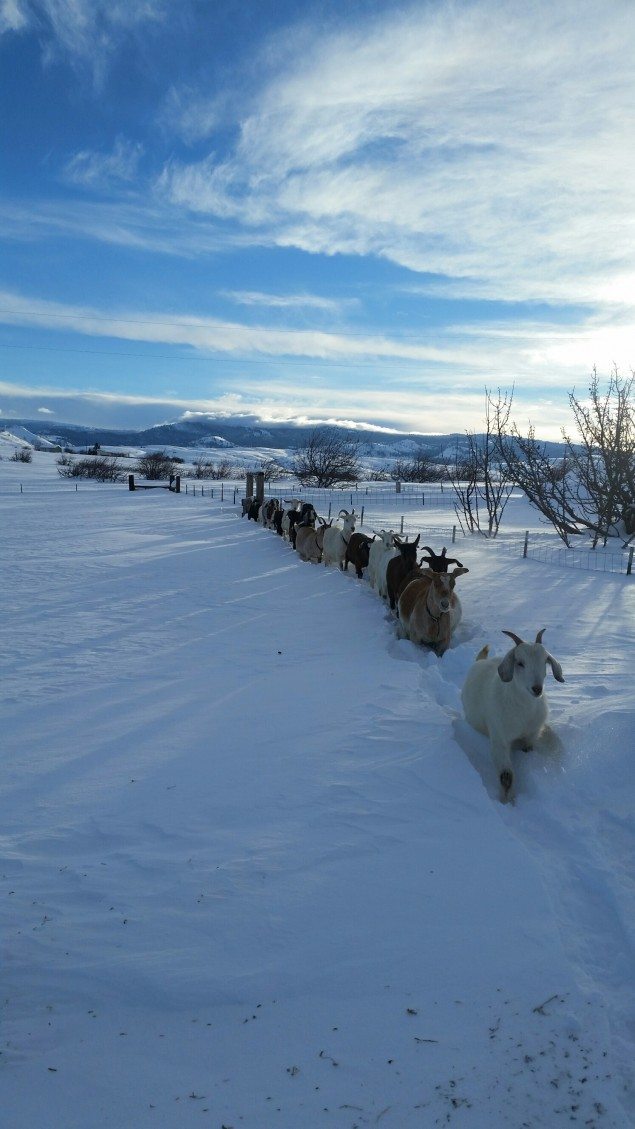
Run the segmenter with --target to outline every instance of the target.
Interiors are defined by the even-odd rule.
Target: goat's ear
[[[546,661],[547,661],[551,667],[555,680],[561,683],[565,681],[560,663],[548,653]]]
[[[458,567],[453,570],[450,575],[455,578],[461,575],[465,574],[469,572],[469,568],[461,566],[463,567]]]
[[[514,649],[511,649],[505,656],[498,666],[498,674],[503,682],[508,683],[512,681],[514,672]]]
[[[414,543],[415,546],[418,546],[420,539],[421,534],[419,533]]]

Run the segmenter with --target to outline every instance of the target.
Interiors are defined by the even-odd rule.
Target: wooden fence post
[[[129,474],[128,477],[128,485],[129,491],[134,491],[135,489],[135,485],[134,474]]]
[[[452,536],[452,543],[454,544],[456,540],[456,525],[453,525]]]
[[[402,486],[401,481],[397,480],[395,484],[395,487],[396,493],[401,493],[401,490]]]
[[[175,492],[180,494],[181,490],[181,479],[180,475],[177,475],[175,479]],[[186,485],[186,491],[187,489],[187,483]]]
[[[265,477],[264,472],[255,472],[255,499],[262,504],[264,501],[264,495]]]
[[[528,553],[528,546],[529,532],[526,530],[525,535],[523,553],[523,558],[526,558]]]
[[[400,521],[400,534],[403,535],[404,529],[404,517],[402,514]]]
[[[629,555],[628,560],[626,572],[627,576],[632,574],[632,568],[634,552],[634,548],[632,546],[629,551]]]

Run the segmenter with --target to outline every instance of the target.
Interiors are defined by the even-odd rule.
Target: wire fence
[[[266,498],[277,497],[281,499],[296,497],[311,501],[324,518],[337,517],[340,508],[355,508],[358,516],[358,525],[370,530],[389,529],[411,540],[419,534],[436,545],[463,543],[470,537],[459,524],[425,525],[411,510],[451,508],[453,499],[450,489],[440,484],[403,484],[400,493],[393,486],[360,488],[354,490],[303,488],[297,482],[267,483]],[[559,547],[553,534],[529,531],[524,534],[500,532],[496,538],[478,537],[479,544],[485,544],[517,558],[529,559],[549,565],[599,573],[632,576],[635,570],[633,546],[624,546],[620,552],[600,548],[593,550]],[[105,483],[83,480],[79,482],[4,482],[0,488],[0,496],[14,496],[18,494],[53,494],[65,492],[95,492],[110,489],[122,490],[122,484]],[[245,483],[241,481],[200,482],[195,480],[183,480],[181,493],[238,506],[244,495]]]

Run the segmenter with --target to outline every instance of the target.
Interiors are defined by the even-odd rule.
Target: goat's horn
[[[523,643],[523,640],[517,635],[513,632],[502,629],[503,633],[508,635],[514,641],[517,646]]]
[[[546,629],[547,628],[542,628],[537,634],[535,642],[538,644],[542,643],[542,637]]]

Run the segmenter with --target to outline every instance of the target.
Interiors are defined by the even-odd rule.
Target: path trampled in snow
[[[460,580],[465,618],[443,660],[397,639],[390,614],[363,581],[302,562],[276,537],[214,501],[113,489],[67,495],[1,497],[3,586],[0,648],[2,741],[0,848],[3,992],[0,1091],[7,1129],[179,1128],[189,1124],[251,1129],[455,1126],[630,1126],[633,1122],[632,1066],[635,1044],[633,849],[633,591],[624,577],[555,572],[533,561],[513,561],[476,542],[460,550],[471,572]],[[460,711],[460,684],[483,642],[504,648],[503,627],[527,634],[547,625],[545,640],[564,666],[566,685],[547,684],[554,738],[519,764],[520,794],[514,807],[499,805],[486,740],[467,728]]]

